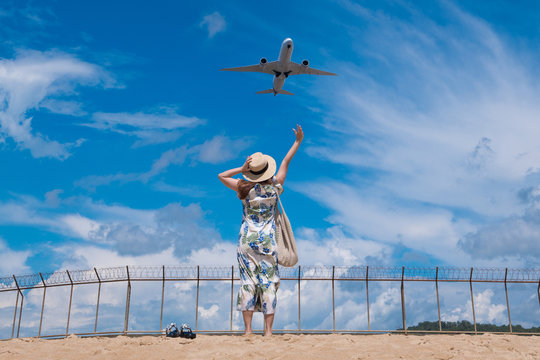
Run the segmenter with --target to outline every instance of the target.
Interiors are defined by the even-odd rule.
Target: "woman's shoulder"
[[[276,189],[277,189],[279,195],[280,194],[284,191],[283,185],[277,180],[275,176],[274,175],[271,179],[272,186]]]

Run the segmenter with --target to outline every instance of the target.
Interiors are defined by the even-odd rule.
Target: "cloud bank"
[[[77,112],[76,105],[56,102],[54,97],[73,93],[78,86],[112,86],[114,83],[106,72],[96,65],[83,61],[72,55],[56,51],[45,52],[25,50],[18,53],[14,59],[0,59],[0,134],[4,140],[8,139],[13,141],[20,149],[30,150],[32,156],[37,158],[48,157],[60,159],[64,159],[70,156],[70,148],[76,144],[64,144],[49,139],[47,135],[36,133],[32,127],[33,118],[29,112],[42,106],[56,113]]]
[[[437,21],[412,6],[398,7],[410,16],[396,16],[391,10],[377,11],[349,1],[341,1],[341,5],[351,18],[361,22],[362,26],[348,25],[347,33],[352,51],[364,68],[347,62],[332,64],[341,75],[328,89],[314,88],[313,92],[329,111],[321,123],[330,136],[307,147],[308,154],[346,168],[348,177],[334,180],[328,187],[328,180],[314,182],[304,194],[333,209],[330,220],[370,239],[383,242],[397,242],[400,238],[405,245],[434,256],[440,261],[452,264],[490,259],[495,262],[513,257],[519,259],[537,251],[537,246],[529,240],[536,236],[535,213],[527,210],[517,195],[519,189],[537,186],[540,152],[537,142],[540,89],[530,65],[519,49],[506,42],[490,25],[448,3],[436,4],[445,16]],[[524,245],[513,248],[501,245],[518,237]],[[489,230],[482,227],[487,223],[494,225]],[[488,237],[492,248],[479,251],[488,245]]]

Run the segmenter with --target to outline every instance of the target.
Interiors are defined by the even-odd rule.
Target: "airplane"
[[[256,94],[260,94],[273,93],[275,97],[277,94],[294,95],[293,93],[282,89],[285,81],[288,76],[293,75],[305,74],[314,75],[330,75],[337,76],[337,74],[315,69],[309,67],[309,60],[303,60],[301,64],[296,63],[291,61],[291,57],[293,49],[293,39],[287,38],[282,43],[278,59],[278,61],[268,62],[266,58],[261,58],[260,63],[256,65],[220,69],[220,71],[256,72],[266,73],[274,75],[273,84],[273,88],[256,92]]]

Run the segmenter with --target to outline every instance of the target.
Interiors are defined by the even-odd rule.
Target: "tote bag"
[[[290,222],[286,214],[280,199],[277,189],[276,188],[276,193],[281,210],[280,212],[279,206],[276,210],[276,217],[275,221],[276,225],[276,239],[278,255],[278,264],[287,267],[292,267],[296,265],[298,261],[298,255],[293,232]]]

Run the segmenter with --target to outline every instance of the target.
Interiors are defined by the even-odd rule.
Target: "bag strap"
[[[280,198],[278,189],[273,185],[272,185],[277,196],[279,204],[281,208],[281,212],[286,216],[286,214],[282,203]]]

